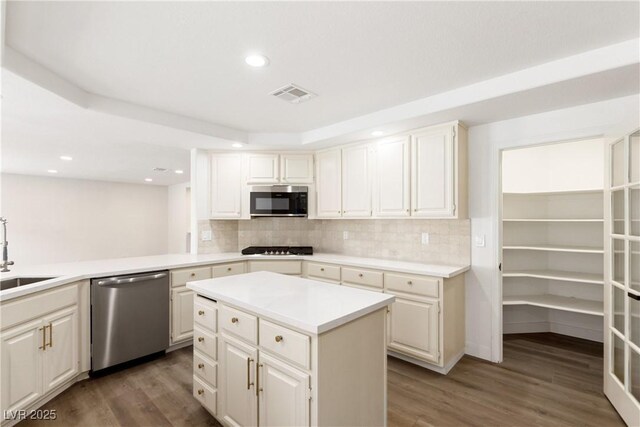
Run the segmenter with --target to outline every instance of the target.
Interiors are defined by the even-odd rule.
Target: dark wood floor
[[[389,358],[388,420],[390,426],[561,426],[620,426],[624,424],[602,393],[602,345],[588,341],[552,334],[505,335],[503,364],[494,364],[465,356],[446,377],[394,358]],[[100,378],[82,381],[44,406],[59,411],[57,421],[24,422],[19,425],[77,426],[209,426],[218,424],[191,396],[192,349],[188,347],[171,353],[160,359]]]

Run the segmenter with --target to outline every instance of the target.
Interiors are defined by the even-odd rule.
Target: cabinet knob
[[[198,337],[198,342],[203,342],[204,341],[204,337]]]
[[[320,268],[320,271],[325,271],[325,269],[324,268]]]
[[[231,317],[231,322],[235,324],[236,323],[238,323],[239,319],[237,317],[233,317],[232,319]]]
[[[412,285],[413,284],[412,281],[408,281],[407,283],[408,285]]]
[[[198,313],[201,317],[202,316],[206,313],[202,310],[199,310]]]
[[[358,274],[359,277],[363,277],[363,274],[361,273]]]
[[[195,273],[191,273],[190,275],[191,277],[195,277],[196,274]]]
[[[279,342],[283,341],[283,337],[281,335],[277,335],[275,338],[275,341],[278,342]]]
[[[199,394],[197,395],[202,395],[204,394],[204,390],[202,389],[198,389],[197,393]]]
[[[199,369],[203,369],[204,368],[204,364],[203,363],[199,363],[198,366]]]
[[[233,268],[229,267],[228,266],[227,271],[232,271],[232,269]]]

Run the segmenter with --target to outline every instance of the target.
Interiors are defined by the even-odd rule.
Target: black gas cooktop
[[[242,249],[241,253],[244,255],[313,255],[313,247],[309,246],[251,246],[246,248]]]

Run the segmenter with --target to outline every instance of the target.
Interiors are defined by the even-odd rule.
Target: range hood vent
[[[296,104],[310,99],[317,95],[307,90],[293,84],[289,84],[270,93],[272,95],[285,101]]]

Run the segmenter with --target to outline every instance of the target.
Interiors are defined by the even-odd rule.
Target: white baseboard
[[[549,332],[551,331],[549,322],[543,321],[545,322],[532,322],[510,323],[505,323],[503,326],[503,334],[535,333],[544,332]]]
[[[524,322],[520,323],[505,323],[503,326],[503,334],[510,334],[531,333],[552,332],[560,334],[589,340],[599,342],[603,342],[603,334],[602,330],[595,330],[574,325],[570,325],[556,322]]]

